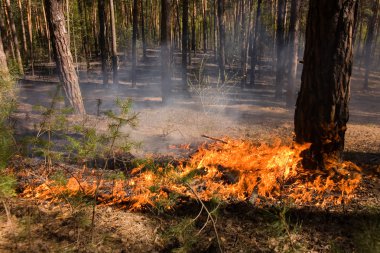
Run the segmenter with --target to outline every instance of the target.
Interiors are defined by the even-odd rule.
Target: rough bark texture
[[[9,76],[9,69],[8,69],[6,56],[4,50],[1,33],[1,30],[0,33],[0,73],[2,78],[7,79]]]
[[[187,89],[187,63],[188,45],[188,38],[189,40],[188,33],[188,11],[189,1],[187,0],[183,0],[182,13],[182,77],[183,85],[184,89]]]
[[[106,45],[106,29],[105,20],[106,16],[105,11],[105,0],[98,0],[98,6],[99,26],[99,44],[101,56],[102,70],[103,82],[104,86],[108,84],[108,76],[107,65],[108,51]]]
[[[285,29],[284,30],[286,0],[278,0],[277,17],[277,22],[276,27],[277,25],[276,36],[276,52],[277,56],[276,67],[276,88],[275,97],[277,98],[281,98],[284,80],[284,63],[285,59],[284,55],[285,43],[284,33]]]
[[[219,72],[220,78],[223,84],[225,81],[225,19],[224,14],[225,10],[224,5],[224,0],[217,0],[217,14],[218,18],[219,34],[219,51],[218,49],[219,56],[218,60],[219,66]]]
[[[288,107],[294,106],[294,102],[295,98],[294,89],[296,83],[296,79],[298,60],[298,48],[299,40],[298,36],[299,30],[299,13],[301,0],[292,0],[291,3],[290,17],[289,32],[289,57],[288,55],[289,62],[288,77],[288,81],[286,99],[286,103]]]
[[[302,75],[301,89],[298,95],[295,114],[295,126],[296,142],[301,143],[311,143],[310,153],[306,154],[307,160],[322,166],[326,158],[340,158],[344,147],[346,124],[349,118],[348,104],[350,96],[350,80],[352,69],[352,38],[357,7],[357,0],[310,0],[306,32],[306,41],[304,57],[304,65]]]
[[[138,2],[139,1],[135,0],[133,2],[133,21],[132,42],[132,74],[132,87],[136,87],[136,71],[137,59],[136,44],[137,40],[138,22]]]
[[[85,112],[84,106],[79,85],[78,79],[73,62],[73,59],[68,41],[67,31],[65,27],[65,21],[63,11],[63,0],[44,0],[45,8],[51,36],[53,45],[55,59],[61,81],[63,85],[66,95],[71,105],[74,109],[76,113],[80,114],[84,114]]]
[[[161,0],[161,37],[160,41],[161,47],[161,64],[162,96],[162,101],[165,105],[170,94],[171,88],[171,77],[170,72],[171,74],[170,53],[170,40],[171,36],[170,19],[170,0]]]

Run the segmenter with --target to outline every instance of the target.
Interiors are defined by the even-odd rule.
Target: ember
[[[180,162],[176,167],[170,165],[153,170],[142,164],[130,172],[127,179],[109,180],[99,175],[105,171],[98,171],[91,173],[82,172],[68,180],[66,185],[60,185],[51,180],[34,187],[28,186],[21,195],[25,197],[53,201],[64,194],[74,195],[78,193],[93,197],[98,190],[98,201],[105,205],[124,205],[132,210],[138,210],[150,206],[163,205],[167,209],[172,208],[179,200],[199,198],[205,202],[215,198],[228,203],[248,200],[256,205],[276,204],[280,201],[291,201],[299,205],[315,205],[323,207],[330,205],[338,205],[348,202],[354,197],[354,193],[361,181],[360,168],[350,162],[341,163],[334,161],[329,161],[329,167],[324,170],[310,170],[301,166],[301,152],[310,146],[294,144],[290,146],[283,145],[279,140],[272,145],[264,144],[259,145],[247,140],[223,138],[223,142],[219,141],[211,144],[203,144],[191,158]]]

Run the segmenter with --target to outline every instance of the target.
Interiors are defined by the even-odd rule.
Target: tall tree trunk
[[[188,44],[188,14],[189,0],[183,0],[182,13],[182,76],[183,88],[187,90],[187,64]]]
[[[240,31],[241,47],[241,88],[245,88],[247,80],[247,47],[248,43],[247,39],[246,20],[245,10],[246,2],[245,0],[241,0],[240,7],[241,27]]]
[[[146,53],[147,49],[146,37],[145,32],[145,23],[144,4],[144,0],[142,0],[140,1],[141,5],[141,16],[140,14],[141,20],[141,30],[142,38],[143,56],[143,60],[145,61],[147,57]]]
[[[31,68],[32,76],[34,76],[34,52],[33,37],[33,33],[32,14],[32,7],[31,0],[28,0],[27,11],[27,22],[28,26],[29,44],[30,47],[29,52],[29,64]],[[49,59],[50,61],[51,51],[51,47],[50,34],[47,28],[47,33],[49,33],[48,45],[49,51]],[[45,15],[45,10],[44,12],[44,17]]]
[[[50,32],[53,44],[54,54],[61,82],[62,82],[67,97],[71,105],[74,109],[76,113],[81,114],[85,114],[85,111],[80,89],[77,75],[75,69],[72,55],[70,51],[70,46],[68,42],[68,38],[67,31],[65,27],[64,15],[63,8],[63,0],[44,0],[46,14],[49,25]]]
[[[219,55],[218,52],[218,30],[219,24],[217,12],[217,0],[214,0],[214,5],[213,3],[214,9],[214,48],[215,62],[217,62],[219,57],[217,56]]]
[[[42,5],[43,11],[44,22],[45,26],[46,36],[48,43],[48,57],[49,63],[52,62],[52,58],[53,54],[51,46],[51,41],[49,28],[48,23],[46,16],[46,13],[44,5]],[[31,1],[27,3],[31,5],[28,8],[30,8],[29,14],[32,15],[31,4]],[[32,36],[31,39],[32,41],[33,39],[33,35],[31,31],[29,35],[30,36]],[[30,16],[30,25],[32,25],[32,19]],[[33,53],[33,62],[34,60],[34,51]],[[30,31],[34,30],[31,28],[30,28]]]
[[[306,161],[310,161],[315,165],[324,166],[325,158],[340,158],[343,152],[346,126],[349,116],[348,104],[350,96],[350,79],[352,70],[353,50],[352,43],[353,31],[355,26],[356,14],[358,0],[335,1],[327,0],[310,0],[306,32],[306,41],[304,57],[304,65],[302,74],[301,89],[297,98],[295,114],[295,126],[296,142],[301,143],[311,143],[310,153],[305,154]]]
[[[202,2],[203,9],[202,7],[203,15],[203,49],[205,54],[207,51],[207,0],[202,0],[203,4]]]
[[[86,4],[84,0],[77,0],[78,12],[81,17],[83,17],[84,18],[80,18],[80,22],[82,39],[82,49],[83,47],[85,53],[86,67],[87,71],[89,70],[90,66],[90,56],[89,43],[87,29],[87,22],[85,8],[86,8],[85,4]]]
[[[282,92],[284,80],[284,63],[285,59],[284,54],[285,50],[284,25],[285,10],[286,4],[286,0],[278,0],[277,19],[277,24],[276,22],[277,27],[276,34],[276,52],[277,56],[276,67],[276,86],[275,97],[277,98],[281,98],[282,96]]]
[[[219,51],[218,49],[219,55],[218,61],[219,63],[219,72],[220,78],[223,84],[225,81],[225,19],[224,14],[225,10],[224,5],[224,0],[217,0],[217,14],[218,18],[219,34]]]
[[[251,59],[251,63],[250,82],[250,86],[253,87],[255,86],[255,80],[256,76],[255,73],[255,69],[257,64],[258,56],[257,44],[259,43],[260,37],[259,39],[261,28],[261,8],[262,0],[258,0],[257,2],[257,6],[255,22],[255,26],[254,33],[252,33],[252,39],[251,54],[252,52]]]
[[[99,26],[99,44],[101,56],[102,74],[103,80],[103,84],[106,85],[108,84],[108,71],[107,66],[108,54],[108,50],[106,46],[106,21],[105,4],[105,0],[98,0],[98,6]]]
[[[5,55],[3,44],[1,30],[0,33],[0,78],[5,79],[5,80],[9,79],[9,70],[7,64],[6,53]]]
[[[6,6],[7,11],[10,24],[10,30],[11,30],[15,48],[16,56],[16,60],[18,65],[19,71],[20,71],[22,75],[24,70],[23,67],[22,59],[21,57],[20,46],[17,33],[16,28],[14,21],[13,14],[11,9],[11,5],[10,0],[5,0]]]
[[[138,21],[138,0],[133,0],[133,22],[132,43],[132,87],[136,87],[136,74],[137,56],[136,43],[137,39]]]
[[[26,32],[24,18],[23,4],[22,4],[21,0],[18,0],[18,6],[20,14],[20,19],[22,35],[23,43],[23,49],[25,54],[29,53],[28,52],[28,48],[26,36]]]
[[[113,78],[113,82],[116,86],[117,85],[119,84],[118,69],[118,64],[117,47],[117,43],[115,17],[114,4],[113,0],[110,0],[110,11],[111,15],[110,19],[111,23],[111,27],[112,45],[112,60]]]
[[[162,100],[163,104],[166,104],[171,91],[171,74],[170,51],[170,40],[171,36],[170,19],[170,0],[161,0],[161,37],[160,41],[161,47],[161,70],[162,92]]]
[[[365,57],[364,61],[365,65],[365,72],[364,89],[368,89],[369,88],[368,83],[369,79],[369,75],[371,67],[371,62],[373,50],[374,33],[376,28],[378,10],[379,6],[379,0],[374,0],[372,6],[372,15],[369,19],[367,33],[367,35],[365,43]]]
[[[288,83],[287,87],[286,102],[288,107],[294,106],[294,102],[295,98],[294,89],[296,81],[298,58],[299,26],[299,22],[300,0],[291,0],[291,11],[290,15],[289,34],[289,57],[288,55],[289,63]]]
[[[193,0],[192,16],[191,23],[192,30],[191,45],[191,49],[194,53],[195,56],[196,48],[196,14],[196,0]]]

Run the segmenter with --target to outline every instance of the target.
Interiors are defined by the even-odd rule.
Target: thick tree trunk
[[[117,47],[117,43],[115,17],[114,4],[113,0],[110,0],[110,16],[111,26],[112,46],[112,59],[113,79],[113,83],[114,85],[118,85],[119,84],[118,69],[118,64]]]
[[[282,96],[282,92],[284,80],[284,63],[285,59],[284,54],[285,50],[285,39],[284,35],[285,29],[284,30],[285,14],[286,0],[278,0],[277,17],[277,21],[276,26],[277,24],[276,37],[276,52],[277,56],[276,67],[276,86],[275,97],[277,98],[281,98]]]
[[[160,41],[161,47],[161,70],[162,92],[162,100],[163,104],[167,103],[168,97],[170,96],[171,86],[171,74],[170,51],[170,40],[171,36],[170,19],[170,0],[161,0],[161,37]]]
[[[304,161],[312,161],[314,165],[324,166],[325,158],[340,158],[343,151],[346,126],[349,116],[348,104],[350,96],[350,80],[352,69],[353,51],[352,40],[358,0],[310,0],[306,32],[306,40],[301,87],[296,104],[295,117],[295,126],[296,142],[301,143],[312,143],[311,148]]]
[[[63,0],[44,0],[45,6],[46,14],[49,25],[50,32],[53,44],[54,54],[61,82],[62,82],[67,97],[71,105],[74,109],[76,113],[81,114],[85,114],[85,111],[80,89],[77,75],[75,69],[71,52],[70,51],[70,46],[68,42],[68,38],[67,31],[65,27],[65,23],[63,9]]]
[[[187,90],[187,64],[188,44],[188,13],[189,1],[187,0],[183,0],[182,13],[182,76],[183,88]]]
[[[369,75],[371,67],[371,62],[373,50],[374,33],[375,33],[376,24],[379,5],[379,0],[374,0],[372,6],[372,14],[370,18],[369,19],[368,24],[367,35],[365,43],[365,57],[364,55],[365,72],[364,89],[368,90],[369,86],[368,83],[369,79]]]
[[[1,30],[0,33],[0,76],[1,76],[0,78],[5,79],[5,80],[9,78],[9,70],[7,64],[6,53],[5,55],[3,44]]]
[[[138,22],[138,0],[134,0],[133,3],[133,21],[132,42],[132,74],[132,87],[136,87],[136,71],[137,59],[136,44],[137,40]]]
[[[106,22],[105,17],[106,19],[105,6],[105,0],[98,0],[98,6],[99,26],[99,44],[101,56],[102,73],[103,79],[103,84],[106,85],[108,84],[108,74],[107,65],[108,51],[106,45]]]
[[[16,28],[14,21],[13,14],[11,9],[11,5],[10,0],[5,0],[6,7],[8,15],[9,20],[10,30],[11,30],[14,43],[16,56],[16,60],[18,65],[19,71],[20,71],[22,75],[24,70],[23,68],[22,57],[21,58],[20,46],[17,33]]]
[[[250,82],[250,86],[253,87],[255,86],[255,78],[256,80],[255,69],[257,64],[258,56],[258,52],[257,48],[258,48],[259,39],[261,28],[261,8],[262,0],[258,0],[257,3],[257,8],[255,22],[255,26],[254,33],[252,33],[252,40],[251,53],[252,51],[251,59],[251,63]]]
[[[219,72],[220,78],[223,84],[225,81],[225,19],[224,14],[225,10],[224,5],[224,0],[217,0],[217,14],[218,18],[219,34],[219,51],[218,49],[219,56],[218,60],[219,66]]]
[[[298,61],[298,51],[299,35],[298,37],[299,29],[299,13],[301,1],[299,0],[291,0],[291,11],[290,15],[289,34],[289,55],[288,57],[289,63],[287,92],[286,97],[286,103],[288,107],[294,106],[295,98],[294,89],[296,82],[297,69]]]

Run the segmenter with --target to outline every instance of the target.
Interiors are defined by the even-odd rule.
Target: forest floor
[[[9,221],[4,208],[0,206],[0,252],[219,252],[215,234],[216,229],[224,252],[380,252],[380,73],[373,72],[371,76],[371,89],[365,92],[361,89],[363,73],[355,67],[352,81],[352,90],[350,108],[350,120],[346,135],[345,160],[352,161],[361,167],[363,180],[351,202],[346,205],[323,208],[315,206],[274,205],[266,207],[257,207],[247,202],[227,203],[219,206],[215,228],[210,223],[202,230],[208,216],[204,213],[193,223],[201,208],[201,203],[191,202],[164,213],[153,209],[136,212],[129,211],[119,206],[98,205],[92,222],[92,204],[71,206],[63,201],[53,203],[18,197],[7,200],[11,215]],[[175,96],[170,105],[164,107],[160,105],[159,72],[154,60],[139,67],[137,88],[131,88],[126,74],[122,75],[120,85],[105,87],[100,84],[96,67],[92,74],[81,76],[81,87],[88,113],[95,115],[113,108],[115,97],[131,97],[134,102],[133,110],[139,113],[139,123],[136,129],[126,128],[133,140],[142,144],[131,151],[135,157],[145,157],[151,154],[167,157],[186,157],[197,150],[198,145],[207,140],[202,135],[219,138],[226,136],[270,143],[279,138],[286,144],[292,141],[294,108],[286,108],[284,103],[273,99],[274,89],[270,75],[261,75],[259,88],[241,90],[239,85],[219,86],[212,89],[194,85],[193,92],[198,96],[188,97],[186,93]],[[32,107],[40,102],[49,106],[48,94],[54,94],[57,79],[41,74],[34,77],[28,76],[19,85],[19,106],[14,115],[17,135],[32,135],[42,116]],[[24,158],[21,164],[39,171],[43,166],[43,161],[35,158]],[[175,150],[172,145],[190,144],[190,150]],[[106,128],[106,123],[95,126],[101,131]],[[216,67],[209,63],[209,69]]]

